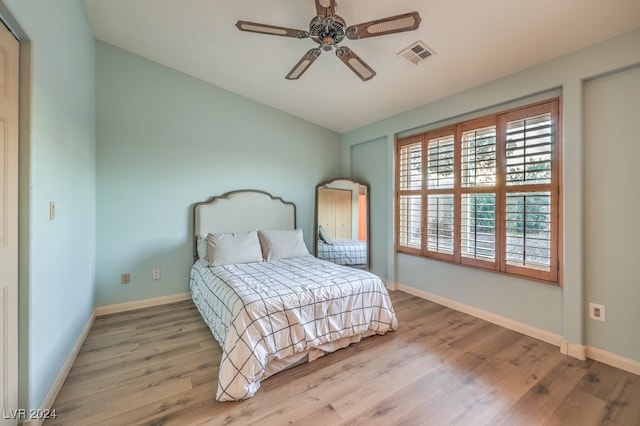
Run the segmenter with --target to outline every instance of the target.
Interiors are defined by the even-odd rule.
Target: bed
[[[341,265],[361,268],[366,269],[367,265],[367,241],[347,239],[333,239],[327,242],[324,239],[318,238],[317,253],[318,258],[332,262]]]
[[[253,396],[264,379],[282,370],[303,362],[309,362],[374,334],[384,334],[397,328],[397,319],[387,291],[381,279],[366,271],[341,266],[311,256],[306,248],[301,231],[296,228],[295,205],[261,191],[243,190],[224,194],[194,205],[194,262],[190,276],[190,287],[194,303],[222,350],[216,399],[220,401],[242,400]]]

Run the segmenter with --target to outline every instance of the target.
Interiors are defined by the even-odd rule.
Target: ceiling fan
[[[335,49],[336,56],[343,62],[360,78],[364,81],[370,80],[376,75],[375,71],[348,47],[344,46],[338,46],[345,38],[354,40],[414,30],[419,27],[421,19],[417,11],[388,17],[351,26],[347,26],[345,20],[336,14],[336,0],[315,0],[317,15],[311,20],[308,31],[264,24],[245,21],[238,21],[235,26],[243,31],[297,38],[301,39],[310,38],[320,46],[309,50],[285,77],[290,80],[297,80],[319,56],[323,50],[328,51]]]

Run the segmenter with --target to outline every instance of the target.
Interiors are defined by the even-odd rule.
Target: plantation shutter
[[[460,226],[460,245],[461,263],[496,269],[496,254],[497,188],[497,156],[496,129],[495,120],[485,120],[464,126],[461,139],[461,191]]]
[[[399,190],[398,195],[398,216],[397,220],[398,228],[398,248],[404,248],[410,251],[415,250],[419,252],[422,246],[422,161],[422,139],[418,138],[398,146],[398,174],[397,178]]]
[[[555,134],[557,110],[546,108],[543,112],[539,106],[505,116],[505,137],[505,211],[504,236],[505,252],[504,267],[507,272],[528,275],[544,279],[557,280],[557,255],[554,243],[558,216],[558,179],[552,162],[557,138]]]
[[[431,256],[448,260],[453,259],[455,244],[455,201],[454,197],[455,177],[455,129],[448,129],[437,133],[427,134],[427,213],[427,242],[426,249]]]
[[[474,119],[398,140],[396,161],[396,219],[397,251],[559,284],[561,273],[561,148],[559,138],[560,115],[558,98],[544,102]]]

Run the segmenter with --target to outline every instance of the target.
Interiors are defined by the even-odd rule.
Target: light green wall
[[[92,314],[94,307],[95,245],[95,49],[93,37],[80,0],[4,0],[0,8],[21,35],[22,62],[21,79],[20,201],[19,209],[20,233],[19,286],[19,360],[20,408],[31,409],[39,407]],[[55,201],[57,214],[54,221],[49,220],[49,201]]]
[[[354,162],[349,156],[359,154],[350,147],[384,137],[387,145],[387,166],[393,168],[395,135],[436,126],[468,116],[481,114],[538,98],[540,93],[561,92],[563,103],[563,207],[564,275],[562,288],[411,256],[390,254],[388,275],[392,280],[527,324],[561,336],[570,343],[578,345],[594,344],[604,350],[622,354],[634,360],[640,360],[637,349],[623,351],[625,341],[635,337],[626,333],[598,341],[590,323],[589,333],[585,336],[586,316],[585,283],[592,280],[587,276],[598,264],[591,265],[585,270],[585,225],[584,216],[585,198],[583,174],[591,172],[584,165],[584,81],[591,78],[640,63],[640,31],[634,31],[622,36],[470,90],[364,127],[342,135],[343,147],[343,167],[349,168]],[[624,284],[622,289],[610,288],[606,282],[600,281],[593,284],[602,300],[607,300],[607,314],[622,315],[617,321],[636,324],[638,317],[629,313],[628,306],[621,300],[640,300],[640,288]],[[393,206],[393,174],[382,169],[377,173],[391,177],[386,181],[387,204]],[[386,223],[372,228],[372,234],[392,232],[394,226],[392,213]],[[594,226],[607,226],[600,222]]]
[[[605,305],[606,323],[587,319],[586,340],[589,344],[635,360],[640,360],[640,341],[638,329],[640,322],[640,281],[637,265],[640,254],[640,227],[638,221],[640,209],[640,181],[637,174],[640,157],[640,135],[638,131],[638,120],[640,116],[640,67],[601,77],[587,82],[585,88],[585,211],[585,255],[586,301]]]
[[[191,204],[231,190],[247,188],[264,190],[296,203],[298,224],[303,230],[307,244],[311,247],[316,184],[340,174],[340,136],[336,133],[226,91],[98,41],[97,52],[97,306],[188,292],[189,269],[192,263]],[[131,272],[131,285],[120,285],[121,272]],[[150,278],[153,268],[161,268],[162,279],[155,282]]]
[[[387,176],[386,172],[388,168],[386,146],[386,139],[380,139],[359,144],[351,147],[351,177],[355,179],[369,183],[370,187],[369,201],[370,205],[370,229],[383,229],[389,221],[388,210]],[[387,234],[383,232],[372,232],[370,237],[371,257],[371,271],[383,278],[388,279],[388,267],[387,263],[389,242]]]

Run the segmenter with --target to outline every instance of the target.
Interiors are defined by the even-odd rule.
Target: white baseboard
[[[559,347],[561,353],[581,360],[591,359],[640,376],[640,362],[588,345],[576,345],[565,340],[560,336],[517,321],[452,300],[418,289],[398,283],[387,283],[389,288],[397,289],[424,299],[431,301],[485,320],[509,329],[546,342]]]
[[[386,280],[386,279],[381,278],[385,286],[388,290],[393,291],[397,290],[395,282]]]
[[[563,339],[560,346],[561,353],[582,360],[586,360],[587,358],[586,349],[586,345],[579,345],[573,344]]]
[[[53,404],[73,365],[78,354],[90,331],[94,322],[96,316],[95,309],[81,333],[54,381],[41,405],[40,412],[46,412],[54,409]],[[38,426],[43,424],[44,419],[32,419],[23,421],[23,426]]]
[[[115,313],[127,312],[133,310],[179,302],[191,299],[191,293],[182,293],[173,295],[137,301],[103,306],[96,308],[96,315],[97,317]]]
[[[640,376],[640,362],[626,358],[610,352],[605,351],[601,349],[590,346],[586,346],[586,357],[632,373]]]
[[[551,344],[560,347],[563,340],[561,336],[508,318],[440,296],[418,289],[402,284],[396,283],[394,287],[397,289],[413,295],[442,305],[487,321]]]

